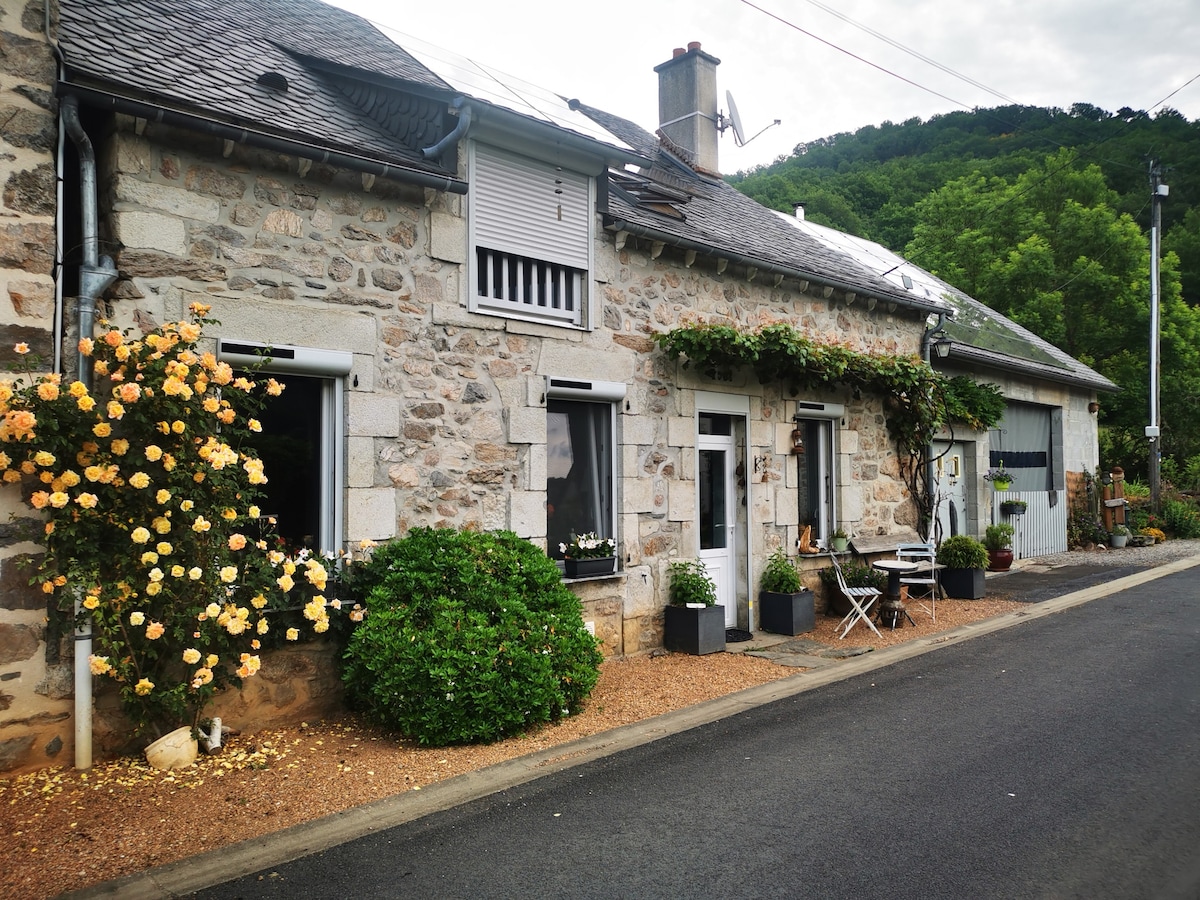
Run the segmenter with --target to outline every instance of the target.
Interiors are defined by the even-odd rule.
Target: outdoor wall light
[[[949,356],[953,342],[948,339],[944,339],[935,341],[932,346],[936,356],[943,359]]]
[[[798,427],[791,432],[792,450],[792,454],[801,454],[805,452],[804,439],[804,430]]]

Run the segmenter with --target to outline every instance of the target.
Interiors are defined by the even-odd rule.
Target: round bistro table
[[[915,623],[909,614],[901,598],[901,576],[920,568],[917,563],[896,559],[882,559],[872,562],[872,568],[888,573],[888,582],[885,602],[880,604],[879,615],[881,624],[887,625],[893,629],[905,619],[915,627]]]

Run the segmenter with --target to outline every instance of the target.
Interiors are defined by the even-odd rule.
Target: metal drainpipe
[[[81,238],[83,258],[80,274],[78,305],[79,336],[90,336],[94,329],[97,297],[118,277],[115,265],[109,256],[100,257],[98,250],[97,178],[94,149],[80,122],[77,100],[69,96],[60,103],[62,125],[77,149],[80,165]],[[92,678],[89,661],[92,651],[91,622],[85,619],[76,629],[74,661],[75,727],[75,765],[77,769],[89,769],[92,765]],[[78,358],[78,378],[91,389],[92,375],[91,359],[80,351]],[[77,598],[75,609],[77,617],[81,607]]]

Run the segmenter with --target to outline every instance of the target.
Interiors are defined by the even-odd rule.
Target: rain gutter
[[[287,138],[228,124],[196,114],[166,108],[159,105],[122,96],[98,89],[60,81],[58,87],[59,96],[74,97],[90,106],[215,136],[224,140],[311,160],[316,162],[455,194],[467,194],[467,182],[448,176],[320,147],[305,141]]]
[[[883,302],[928,313],[941,313],[946,311],[945,305],[929,302],[922,302],[894,295],[879,293],[864,285],[855,285],[822,275],[752,257],[730,250],[687,238],[651,227],[637,224],[608,215],[608,230],[626,233],[675,247],[729,260],[764,272],[816,283],[861,296],[871,296]]]

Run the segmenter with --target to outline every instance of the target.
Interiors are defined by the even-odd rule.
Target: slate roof
[[[588,115],[626,143],[655,158],[654,165],[640,172],[611,172],[605,220],[606,225],[635,232],[641,229],[652,239],[704,251],[718,257],[737,258],[743,264],[756,266],[764,272],[806,279],[929,313],[947,309],[941,297],[915,296],[883,278],[847,254],[787,225],[774,213],[721,180],[694,171],[666,149],[665,144],[634,123],[573,100],[571,105]],[[669,203],[670,192],[682,196],[680,200]]]
[[[445,106],[454,89],[365,20],[315,0],[61,0],[58,40],[66,61],[66,81],[288,137],[303,137],[324,147],[400,161],[422,170],[441,171],[419,155],[420,146],[434,143],[446,131]],[[286,78],[285,92],[258,84],[256,80],[267,72]]]
[[[781,213],[774,214],[791,227],[852,256],[887,279],[903,287],[906,278],[910,286],[907,292],[926,297],[938,296],[952,308],[952,317],[944,323],[943,329],[952,343],[949,358],[972,368],[982,366],[1025,374],[1102,391],[1116,391],[1120,388],[1107,378],[1017,323],[877,243]]]

